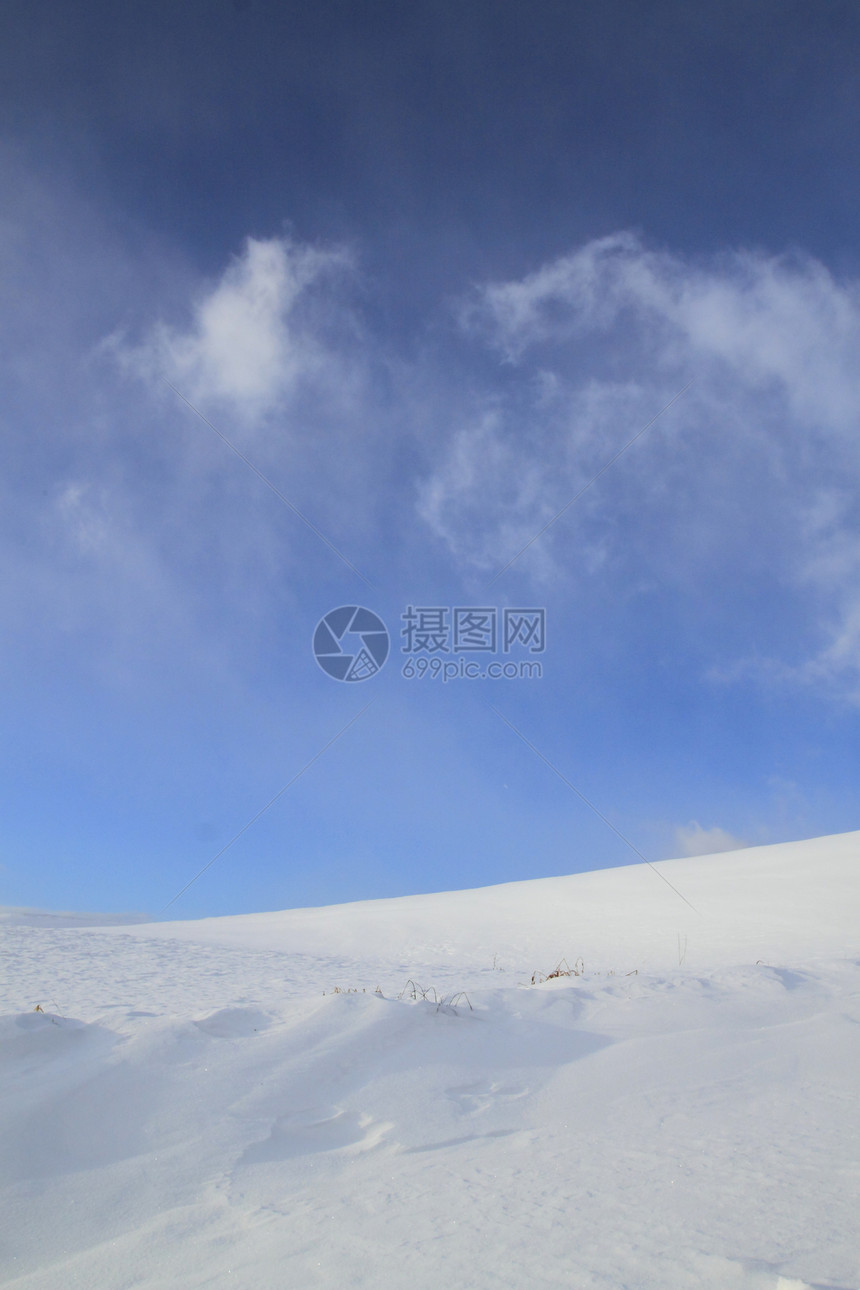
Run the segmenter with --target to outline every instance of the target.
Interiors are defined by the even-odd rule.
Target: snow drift
[[[460,892],[234,918],[111,927],[3,926],[9,972],[0,1019],[2,1238],[0,1276],[19,1290],[89,1287],[395,1288],[711,1288],[856,1290],[860,1284],[857,1223],[860,1038],[860,834],[646,866]]]

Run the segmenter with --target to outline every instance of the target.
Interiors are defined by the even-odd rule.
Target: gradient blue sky
[[[157,912],[370,701],[363,715],[168,911],[185,918],[488,884],[631,862],[634,855],[497,716],[492,702],[649,860],[860,828],[857,739],[860,722],[860,245],[857,238],[860,10],[855,3],[570,3],[216,0],[122,3],[5,0],[0,9],[0,306],[2,394],[2,813],[0,903],[55,908]],[[398,617],[408,604],[546,606],[547,642],[541,681],[404,681]],[[372,607],[396,636],[386,669],[364,684],[340,685],[318,670],[309,648],[316,621],[338,604]],[[374,584],[369,588],[192,413],[170,381]],[[685,386],[651,428],[498,580],[492,576]]]

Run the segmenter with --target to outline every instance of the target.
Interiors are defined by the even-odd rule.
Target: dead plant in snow
[[[399,999],[409,998],[435,1004],[436,1013],[440,1011],[452,1012],[457,1016],[457,1007],[462,1005],[463,1000],[472,1012],[473,1008],[467,994],[463,991],[457,992],[447,996],[438,994],[434,987],[424,988],[410,979],[398,996]]]

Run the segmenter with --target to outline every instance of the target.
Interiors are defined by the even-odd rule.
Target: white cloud
[[[102,501],[93,499],[91,486],[85,483],[73,482],[64,486],[56,504],[65,534],[75,548],[84,553],[93,553],[104,547],[111,535],[110,525]]]
[[[284,238],[249,239],[214,281],[146,299],[149,320],[163,308],[170,321],[146,322],[137,334],[115,330],[100,346],[91,370],[107,374],[114,402],[105,412],[105,464],[92,467],[108,476],[108,486],[83,492],[72,483],[60,511],[75,544],[97,539],[96,511],[109,498],[113,517],[135,516],[128,542],[142,541],[177,586],[177,599],[193,603],[189,588],[205,573],[208,601],[220,587],[262,621],[271,613],[272,580],[311,577],[318,558],[324,568],[340,567],[337,557],[195,418],[167,387],[166,380],[334,544],[358,564],[362,525],[372,531],[373,483],[380,471],[381,418],[376,413],[371,352],[360,316],[349,295],[354,279],[351,256],[339,247],[319,247]],[[145,496],[150,480],[156,486],[151,497]]]
[[[477,290],[460,315],[466,332],[490,345],[518,374],[493,401],[493,418],[476,419],[451,434],[445,455],[421,488],[420,515],[463,564],[484,572],[496,551],[503,565],[689,380],[691,388],[602,479],[516,566],[519,576],[573,578],[616,561],[641,564],[644,579],[693,589],[756,577],[773,595],[794,598],[807,615],[781,658],[770,641],[753,664],[741,657],[721,672],[839,685],[860,696],[860,509],[853,500],[860,492],[860,362],[860,284],[838,279],[811,257],[740,251],[698,260],[648,248],[633,234],[623,233],[589,243],[518,280],[489,284]]]
[[[470,560],[482,570],[489,571],[501,567],[505,553],[518,549],[534,535],[535,517],[545,523],[552,514],[545,495],[543,472],[537,462],[523,462],[517,447],[503,437],[495,413],[487,412],[455,434],[445,461],[438,474],[425,481],[418,491],[418,514],[456,555],[463,541],[464,522],[469,526]]]
[[[825,642],[819,653],[797,670],[798,679],[814,682],[838,682],[844,678],[848,683],[852,700],[860,705],[860,531],[851,513],[857,502],[841,489],[822,494],[810,508],[806,518],[806,532],[809,554],[800,575],[830,608]]]
[[[667,252],[649,251],[630,233],[597,240],[518,281],[486,286],[464,314],[467,324],[478,328],[513,361],[540,342],[576,339],[595,332],[616,333],[620,325],[630,326],[635,348],[651,355],[664,367],[689,367],[690,375],[721,376],[755,389],[778,386],[790,410],[809,425],[849,431],[860,400],[860,378],[856,362],[860,293],[857,283],[837,284],[825,266],[809,257],[777,257],[755,252],[734,252],[702,265]]]
[[[166,377],[196,406],[228,405],[231,416],[252,423],[272,410],[303,381],[330,375],[334,356],[323,340],[326,322],[323,293],[313,294],[323,278],[344,273],[350,261],[343,250],[323,250],[282,238],[262,240],[248,238],[241,254],[233,260],[219,281],[195,302],[191,326],[184,330],[162,322],[154,326],[142,346],[127,347],[115,338],[114,345],[123,364],[155,381]]]
[[[769,685],[814,687],[825,689],[860,707],[860,534],[856,518],[851,515],[855,499],[847,497],[842,489],[819,492],[797,519],[802,550],[794,571],[794,581],[808,592],[812,609],[810,616],[818,625],[818,646],[809,656],[797,661],[767,656],[742,658],[729,668],[714,668],[712,678],[725,683],[748,677]]]
[[[681,856],[687,857],[713,854],[746,848],[749,843],[717,826],[706,829],[694,820],[687,825],[677,826],[675,830],[675,844]]]
[[[534,398],[530,407],[507,406],[497,397],[454,430],[436,470],[421,482],[418,495],[419,515],[459,562],[483,575],[497,571],[528,543],[527,565],[532,579],[549,581],[557,571],[548,542],[532,540],[586,487],[620,444],[612,442],[620,425],[641,428],[654,406],[653,393],[634,381],[609,384],[587,379],[578,388],[542,369],[533,384]],[[593,532],[581,536],[577,549],[578,565],[592,571],[602,567],[608,553],[603,535]],[[587,510],[593,500],[585,494],[579,506]]]

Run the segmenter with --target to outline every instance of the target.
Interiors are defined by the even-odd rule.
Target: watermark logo
[[[543,653],[546,647],[546,610],[542,608],[504,608],[500,611],[495,607],[452,607],[434,606],[414,607],[410,605],[400,617],[404,625],[400,633],[404,640],[401,650],[403,654],[497,653],[499,639],[505,654],[510,653],[513,646],[522,646],[531,654]]]
[[[546,608],[528,608],[481,606],[409,606],[401,616],[401,653],[408,656],[401,668],[403,679],[491,680],[542,679],[542,661],[529,656],[544,654],[546,647]],[[505,658],[487,658],[501,653]]]
[[[354,682],[367,680],[381,670],[389,654],[390,638],[384,623],[374,612],[363,607],[354,605],[336,608],[325,615],[316,626],[313,639],[313,652],[319,667],[337,681]]]
[[[542,656],[546,649],[546,610],[542,608],[475,606],[409,606],[401,614],[401,672],[403,679],[480,680],[541,680],[543,672]],[[333,679],[350,682],[367,680],[381,670],[389,654],[392,642],[380,616],[361,606],[341,606],[327,613],[318,623],[313,636],[313,650],[318,665]]]

